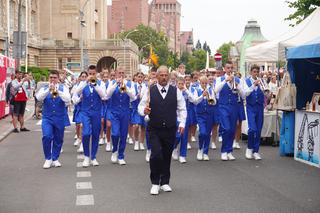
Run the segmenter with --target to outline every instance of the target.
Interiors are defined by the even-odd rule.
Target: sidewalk
[[[1,119],[0,120],[0,142],[4,139],[12,132],[13,128],[12,122],[11,124],[12,119],[10,115],[9,115]],[[34,113],[34,100],[32,97],[32,99],[27,101],[27,104],[25,114],[25,121],[31,119]]]

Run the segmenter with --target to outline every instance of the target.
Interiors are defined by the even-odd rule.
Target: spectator
[[[12,82],[12,86],[14,99],[13,110],[13,121],[14,131],[12,132],[18,133],[19,131],[17,127],[18,123],[19,120],[20,126],[20,131],[31,131],[25,127],[24,124],[24,115],[27,101],[29,96],[28,85],[28,79],[26,78],[22,78],[22,74],[21,72],[17,70],[16,73],[16,77]]]

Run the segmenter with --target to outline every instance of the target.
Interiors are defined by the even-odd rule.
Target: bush
[[[28,73],[32,73],[33,77],[36,82],[39,82],[41,79],[43,75],[46,79],[47,81],[49,73],[49,69],[48,68],[32,67],[28,67],[27,71]],[[24,71],[25,73],[25,66],[21,66],[21,71]]]

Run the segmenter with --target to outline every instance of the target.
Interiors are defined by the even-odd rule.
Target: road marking
[[[94,205],[94,196],[92,195],[77,195],[76,201],[76,205],[78,206],[89,205]]]
[[[77,167],[79,167],[77,168],[82,167],[82,162],[77,162]]]
[[[82,154],[78,154],[77,157],[78,160],[84,160],[84,155]]]
[[[76,185],[76,189],[82,190],[83,189],[92,189],[92,183],[90,182],[77,182]]]
[[[79,171],[78,170],[77,175],[78,178],[91,177],[91,172],[89,171]]]

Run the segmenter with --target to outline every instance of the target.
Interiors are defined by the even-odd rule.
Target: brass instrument
[[[235,76],[233,75],[232,89],[232,92],[235,93],[235,94],[239,92],[237,86]]]
[[[97,78],[95,77],[93,77],[89,79],[89,83],[92,85],[96,85],[97,82]]]
[[[123,78],[120,84],[120,88],[119,86],[120,93],[125,93],[127,90],[126,83],[125,85]]]
[[[55,87],[54,89],[50,89],[50,92],[53,98],[57,98],[59,95],[57,88]]]
[[[214,93],[213,96],[211,95],[209,91],[208,92],[208,98],[207,102],[208,100],[208,105],[213,105],[211,106],[216,105],[216,99]],[[212,91],[213,93],[215,92],[213,91]]]
[[[265,79],[260,78],[256,78],[260,81],[260,86],[262,91],[266,93],[268,93],[270,90],[268,84],[267,86],[264,80]]]

